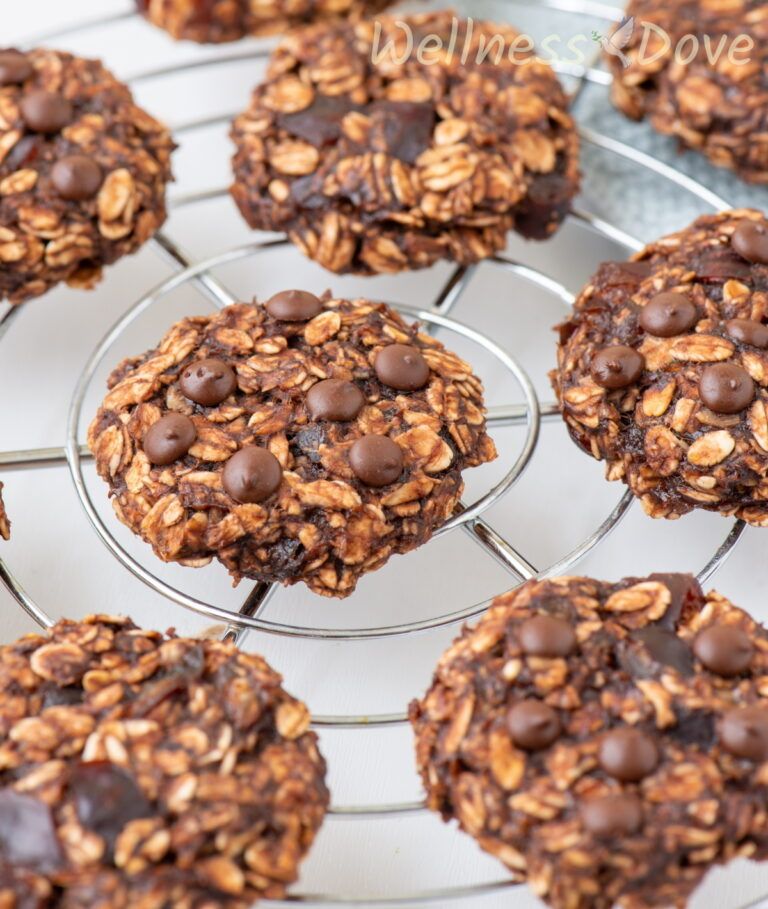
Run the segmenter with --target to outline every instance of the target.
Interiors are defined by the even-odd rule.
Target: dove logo
[[[635,22],[634,17],[628,17],[623,19],[620,24],[610,37],[599,36],[599,41],[604,51],[608,54],[619,58],[624,68],[628,68],[631,64],[631,60],[624,52],[631,42],[635,28]]]

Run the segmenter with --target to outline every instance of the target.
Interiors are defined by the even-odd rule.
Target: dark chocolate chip
[[[567,656],[575,649],[577,641],[573,627],[564,619],[555,616],[540,614],[527,619],[517,628],[517,635],[520,645],[525,653],[530,655],[555,658]]]
[[[39,89],[27,93],[23,98],[20,107],[22,116],[28,128],[36,132],[50,134],[58,132],[72,121],[74,114],[73,108],[70,102],[60,94]]]
[[[761,706],[750,706],[730,710],[721,718],[718,727],[719,738],[725,750],[737,757],[756,762],[768,761],[768,708]]]
[[[690,574],[676,573],[653,573],[647,580],[662,582],[671,593],[671,601],[664,615],[657,620],[657,624],[665,627],[675,629],[680,618],[690,609],[696,612],[700,611],[704,603],[704,595],[698,580]]]
[[[365,404],[365,398],[361,390],[353,382],[337,379],[328,379],[318,383],[310,388],[306,398],[307,407],[311,418],[317,420],[348,422],[356,418]]]
[[[82,762],[73,768],[69,782],[69,792],[73,798],[79,821],[84,827],[104,839],[110,852],[123,828],[131,821],[152,816],[154,812],[151,804],[132,775],[121,767],[105,761]]]
[[[192,401],[203,406],[216,406],[221,403],[237,389],[237,377],[235,371],[223,360],[212,358],[206,358],[192,363],[183,370],[179,383],[183,394]]]
[[[698,319],[697,309],[688,297],[677,293],[665,292],[657,295],[641,310],[639,321],[642,328],[653,336],[666,338],[679,335],[691,329],[696,323]]]
[[[743,220],[737,226],[733,233],[731,240],[731,245],[734,251],[744,259],[751,263],[764,265],[768,264],[768,223],[749,220]]]
[[[16,50],[8,50],[0,52],[0,85],[21,84],[31,77],[35,69],[27,57],[27,56]]]
[[[558,738],[562,730],[560,719],[555,710],[542,702],[534,700],[525,700],[517,703],[510,709],[507,718],[507,726],[513,742],[517,746],[526,750],[535,751],[546,748]]]
[[[706,668],[723,677],[733,677],[743,672],[750,666],[754,652],[754,648],[749,636],[744,630],[733,625],[715,624],[701,631],[694,640],[693,649],[696,656]]]
[[[158,466],[164,466],[172,463],[185,456],[194,443],[197,437],[195,425],[189,417],[176,413],[171,413],[163,417],[152,425],[145,435],[143,445],[144,452],[151,463]]]
[[[380,382],[397,390],[412,391],[423,388],[429,381],[430,369],[425,359],[419,350],[411,346],[400,344],[392,344],[382,349],[377,355],[375,361],[375,370]]]
[[[301,138],[317,148],[333,144],[341,136],[343,119],[348,113],[360,107],[352,104],[347,97],[317,94],[314,101],[308,108],[295,113],[278,115],[277,125],[297,138]]]
[[[640,377],[645,367],[644,357],[634,349],[623,345],[615,345],[603,349],[597,352],[593,358],[591,366],[591,374],[596,383],[602,387],[611,390],[626,388],[636,382]]]
[[[71,155],[59,159],[53,166],[51,172],[51,180],[58,194],[64,199],[74,201],[84,201],[95,197],[103,183],[103,174],[99,165],[90,157],[83,155]]]
[[[735,414],[745,410],[754,400],[756,390],[754,381],[744,369],[734,364],[726,363],[718,363],[706,367],[701,375],[699,383],[699,393],[704,404],[715,413]]]
[[[693,655],[689,646],[672,631],[664,628],[651,626],[634,632],[632,637],[640,641],[646,649],[651,658],[660,665],[674,669],[682,675],[687,676],[692,674],[694,666]]]
[[[372,123],[370,133],[370,145],[376,151],[382,151],[406,163],[415,164],[420,155],[430,147],[433,131],[437,121],[437,115],[434,105],[429,103],[382,101],[377,101],[368,110]]]
[[[365,435],[353,444],[350,450],[349,455],[350,466],[357,477],[365,484],[370,487],[379,488],[392,484],[401,476],[404,465],[404,459],[402,449],[389,437],[377,435]]]
[[[726,322],[726,329],[728,336],[739,342],[759,348],[764,349],[768,348],[768,326],[758,321],[745,319],[733,319]]]
[[[616,793],[583,801],[580,806],[580,815],[585,828],[594,835],[601,838],[623,837],[637,833],[643,823],[643,812],[641,800],[633,793]]]
[[[50,872],[60,866],[62,858],[51,811],[47,804],[29,795],[18,793],[11,788],[0,789],[0,857],[7,862],[43,873]]]
[[[322,312],[323,308],[321,300],[313,294],[297,290],[292,290],[275,294],[265,305],[267,312],[276,320],[288,322],[305,322],[309,321]]]
[[[612,777],[623,782],[637,782],[651,774],[659,763],[659,752],[655,741],[648,735],[640,730],[630,727],[623,727],[611,731],[604,736],[600,743],[598,757],[600,765],[604,771]]]
[[[254,446],[249,446],[240,450],[227,461],[222,474],[222,483],[225,490],[232,498],[241,503],[260,503],[272,496],[280,487],[282,480],[282,468],[276,457],[266,449]]]
[[[692,265],[697,277],[701,281],[718,282],[729,279],[745,279],[751,277],[751,266],[729,248],[723,247],[715,247],[704,251]]]
[[[611,287],[632,285],[636,286],[652,274],[652,267],[649,261],[641,261],[635,262],[630,261],[626,262],[613,262],[605,263],[603,267],[606,272],[606,284]]]

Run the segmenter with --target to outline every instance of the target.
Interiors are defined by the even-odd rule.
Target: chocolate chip
[[[113,850],[115,842],[125,826],[131,821],[152,816],[154,812],[151,804],[132,775],[121,767],[105,761],[82,762],[72,769],[69,784],[69,792],[73,798],[79,821],[86,828],[105,840],[109,852]]]
[[[694,667],[692,652],[688,645],[676,635],[673,631],[658,627],[649,627],[635,632],[632,637],[640,641],[646,649],[650,657],[659,665],[672,668],[682,675],[687,676],[691,675]]]
[[[15,50],[7,50],[0,52],[0,85],[20,84],[26,81],[34,73],[34,68],[28,58],[22,53]]]
[[[725,279],[745,279],[751,276],[751,266],[729,248],[721,247],[707,249],[697,259],[692,266],[699,281],[719,282]]]
[[[423,388],[429,381],[430,369],[425,359],[419,350],[411,346],[400,344],[392,344],[382,349],[377,355],[375,361],[375,370],[380,382],[397,390],[412,391]]]
[[[730,710],[720,719],[718,731],[720,740],[724,748],[734,756],[756,762],[768,761],[768,708],[760,706],[750,706]]]
[[[319,298],[310,293],[296,290],[292,290],[279,293],[273,296],[265,305],[267,311],[275,320],[290,322],[307,322],[322,312],[323,308],[322,303]]]
[[[0,858],[8,862],[43,873],[54,871],[61,863],[62,857],[50,808],[39,799],[5,788],[0,791]]]
[[[308,108],[296,113],[278,115],[277,125],[294,136],[305,140],[317,148],[333,144],[341,136],[343,119],[350,112],[360,108],[342,96],[329,96],[317,93],[314,101]]]
[[[652,267],[649,261],[641,261],[635,262],[630,261],[626,262],[613,262],[605,263],[603,267],[607,273],[605,285],[612,287],[617,286],[636,286],[652,274]]]
[[[600,743],[598,757],[600,765],[604,771],[612,777],[623,782],[637,782],[651,774],[655,769],[659,761],[659,752],[655,741],[648,735],[640,730],[629,727],[624,727],[613,730],[605,735]]]
[[[739,342],[759,348],[764,349],[768,348],[768,326],[758,321],[745,319],[733,319],[726,322],[726,330],[728,335],[733,339]]]
[[[513,741],[515,745],[526,750],[534,751],[546,748],[556,740],[562,731],[561,723],[558,715],[555,710],[540,701],[532,700],[526,700],[517,703],[511,708],[507,716],[507,726]]]
[[[22,117],[29,128],[36,132],[49,134],[58,132],[72,121],[74,114],[73,108],[70,102],[60,94],[39,89],[30,92],[24,96],[20,105]]]
[[[517,630],[517,636],[521,647],[526,654],[545,657],[563,657],[568,655],[575,649],[577,641],[575,633],[571,625],[565,620],[561,618],[544,614],[539,614],[523,621]]]
[[[433,131],[437,121],[435,106],[429,103],[409,102],[377,101],[368,110],[372,122],[369,141],[374,151],[381,151],[409,164],[415,164],[420,155],[430,147]]]
[[[753,644],[745,631],[733,625],[717,624],[710,626],[699,633],[694,640],[693,649],[696,656],[706,668],[723,677],[732,677],[740,674],[750,666],[754,652]]]
[[[731,245],[734,251],[744,259],[751,263],[764,265],[768,264],[768,223],[749,220],[743,220],[737,226],[733,233],[731,240]]]
[[[241,503],[259,503],[265,501],[277,491],[282,481],[282,468],[276,457],[266,449],[254,446],[249,446],[240,450],[227,461],[222,474],[222,483],[225,490],[232,498]]]
[[[690,574],[678,573],[654,573],[649,576],[648,580],[657,581],[664,584],[668,589],[671,595],[671,601],[663,616],[657,620],[657,624],[671,629],[675,629],[681,616],[700,612],[704,604],[704,593],[697,579]]]
[[[66,200],[79,201],[84,201],[95,197],[99,190],[103,181],[103,175],[100,166],[91,158],[84,155],[71,155],[59,159],[53,166],[51,173],[51,180],[59,195]]]
[[[370,487],[379,488],[389,485],[399,479],[403,471],[404,461],[402,449],[392,440],[386,436],[374,435],[366,435],[354,443],[350,450],[349,455],[350,466],[357,477],[365,484]]]
[[[657,295],[642,309],[639,319],[641,327],[653,336],[667,338],[682,334],[690,329],[696,324],[698,317],[697,309],[688,297],[678,293],[666,292]]]
[[[165,466],[185,456],[196,440],[197,434],[195,426],[191,419],[181,414],[171,413],[163,417],[152,425],[146,433],[143,442],[143,449],[150,463],[159,466]]]
[[[349,422],[356,418],[365,404],[365,398],[361,390],[352,382],[336,379],[329,379],[320,382],[310,388],[306,398],[306,402],[310,417],[314,420]]]
[[[708,408],[717,413],[734,414],[741,412],[749,406],[755,397],[755,383],[749,374],[741,367],[728,363],[718,363],[705,368],[699,380],[699,391],[702,401]]]
[[[643,821],[643,812],[641,800],[633,793],[617,793],[609,795],[593,798],[580,804],[580,815],[585,828],[595,836],[608,838],[632,835],[640,829]]]
[[[611,390],[621,389],[630,386],[638,380],[645,367],[645,362],[643,357],[640,353],[629,347],[620,345],[605,348],[597,352],[593,358],[591,366],[591,374],[596,383],[602,387]]]
[[[179,382],[181,390],[187,398],[203,406],[216,406],[221,403],[237,389],[237,377],[235,371],[223,360],[211,358],[206,358],[192,363],[183,371]]]

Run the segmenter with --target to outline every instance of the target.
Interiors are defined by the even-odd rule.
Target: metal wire
[[[284,239],[267,240],[228,251],[192,267],[186,252],[164,232],[152,242],[156,252],[178,272],[173,277],[137,302],[113,327],[86,364],[72,399],[65,446],[0,453],[0,468],[15,469],[60,466],[67,463],[87,517],[104,543],[125,567],[146,584],[179,605],[227,623],[225,638],[239,642],[248,629],[284,636],[295,636],[318,640],[368,640],[429,631],[462,622],[484,612],[490,601],[425,620],[373,628],[304,628],[267,621],[259,615],[275,589],[270,584],[255,585],[237,614],[193,598],[167,585],[131,557],[103,523],[90,498],[82,472],[82,463],[91,455],[77,438],[83,400],[97,367],[124,329],[158,300],[190,281],[218,308],[236,299],[210,272],[214,269],[286,244]],[[437,535],[462,527],[492,556],[522,579],[565,574],[616,528],[634,500],[627,491],[598,528],[571,552],[541,573],[480,517],[484,511],[501,498],[523,473],[535,450],[541,421],[559,418],[554,402],[539,403],[530,379],[516,360],[479,332],[446,317],[474,277],[477,266],[455,270],[439,292],[431,310],[421,310],[398,303],[396,307],[433,327],[456,332],[486,349],[515,377],[523,392],[524,403],[490,408],[489,425],[527,427],[523,449],[503,480],[478,501],[460,509]],[[434,889],[382,898],[344,894],[298,894],[272,904],[276,906],[314,905],[375,907],[424,905],[503,892],[517,885],[508,880]],[[716,209],[728,208],[727,202],[699,183],[649,155],[583,127],[580,133],[584,142],[647,168]],[[221,53],[217,56],[136,73],[129,81],[138,84],[197,70],[266,58],[269,45]],[[397,726],[408,722],[404,712],[373,715],[318,715],[313,718],[314,728],[348,730]],[[539,270],[500,254],[489,262],[538,287],[570,306],[574,297],[564,286]],[[425,809],[423,801],[377,805],[333,806],[330,817],[345,819],[405,817]],[[642,246],[639,240],[591,213],[574,208],[571,219],[634,252]],[[620,21],[622,9],[589,0],[538,0],[549,9]],[[44,628],[55,621],[29,597],[5,563],[0,559],[0,579],[23,610]],[[31,38],[26,44],[38,44],[95,28],[121,24],[137,15],[132,9]],[[557,72],[578,77],[574,100],[586,84],[610,85],[610,74],[591,65],[555,64]],[[701,582],[708,580],[730,555],[746,527],[738,521],[699,574]],[[224,196],[226,188],[215,188],[177,196],[170,201],[174,208],[192,206]],[[228,122],[227,113],[178,124],[175,132],[191,132]],[[10,326],[15,310],[0,311],[0,341]],[[531,0],[511,0],[525,5]]]

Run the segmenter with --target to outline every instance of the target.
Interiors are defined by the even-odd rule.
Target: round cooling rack
[[[230,266],[252,262],[255,270],[270,254],[290,252],[291,246],[283,237],[244,244],[195,263],[167,229],[148,244],[173,269],[173,274],[126,309],[85,362],[71,398],[64,447],[0,452],[0,470],[67,467],[87,521],[118,565],[168,601],[226,626],[225,636],[242,644],[250,630],[282,638],[335,643],[400,638],[457,625],[484,612],[489,600],[446,612],[437,605],[435,616],[387,625],[336,627],[294,624],[265,618],[263,614],[275,587],[257,583],[247,594],[238,612],[194,594],[194,581],[177,588],[158,575],[159,565],[150,551],[135,557],[122,541],[120,525],[101,514],[95,502],[106,498],[102,484],[86,478],[83,465],[92,457],[82,442],[89,413],[83,409],[101,368],[114,362],[114,346],[149,313],[179,289],[194,289],[210,305],[220,308],[238,300],[221,276]],[[405,315],[424,324],[424,328],[479,349],[504,372],[506,387],[518,387],[519,400],[489,409],[489,427],[520,427],[515,456],[506,463],[503,477],[460,507],[435,538],[460,530],[507,571],[513,585],[532,579],[569,573],[610,535],[629,511],[634,498],[625,491],[599,526],[571,551],[547,568],[538,567],[491,525],[487,512],[502,503],[536,455],[542,424],[560,418],[553,401],[540,401],[533,381],[515,351],[507,351],[485,333],[451,317],[451,313],[477,277],[478,266],[453,268],[429,305],[418,307],[403,301],[386,301]],[[450,886],[397,894],[297,893],[272,905],[341,906],[416,906],[464,900],[468,903],[520,886],[501,876],[498,880],[466,886]],[[581,128],[583,144],[656,176],[663,186],[688,194],[705,206],[718,210],[730,207],[717,194],[663,162],[614,138]],[[133,85],[159,83],[173,75],[265,58],[269,48],[262,44],[243,50],[223,47],[205,58],[137,72],[127,81]],[[483,266],[509,274],[567,308],[573,303],[573,294],[543,268],[507,255],[498,255]],[[361,822],[400,817],[406,820],[426,811],[423,800],[332,806],[330,816]],[[314,715],[313,724],[317,729],[362,730],[401,726],[408,721],[404,712],[370,714]],[[570,227],[624,248],[628,255],[643,245],[616,225],[576,207],[569,214]],[[42,627],[49,627],[57,620],[28,594],[7,564],[0,558],[0,579],[21,608]],[[45,43],[102,28],[112,36],[137,16],[130,10],[36,37],[30,44]],[[572,0],[538,0],[538,6],[555,11],[583,14],[610,22],[622,20],[622,11],[601,3]],[[572,94],[575,101],[587,85],[609,86],[610,75],[597,67],[597,57],[590,66],[559,65],[554,68],[576,81]],[[708,580],[732,553],[746,526],[740,521],[730,526],[726,537],[699,572],[701,582]],[[171,211],[189,210],[227,196],[226,186],[178,194],[171,199]],[[174,135],[183,137],[211,127],[226,126],[236,112],[232,110],[175,124]],[[7,307],[0,312],[0,351],[21,309]],[[508,0],[511,8],[526,6],[526,0]]]

